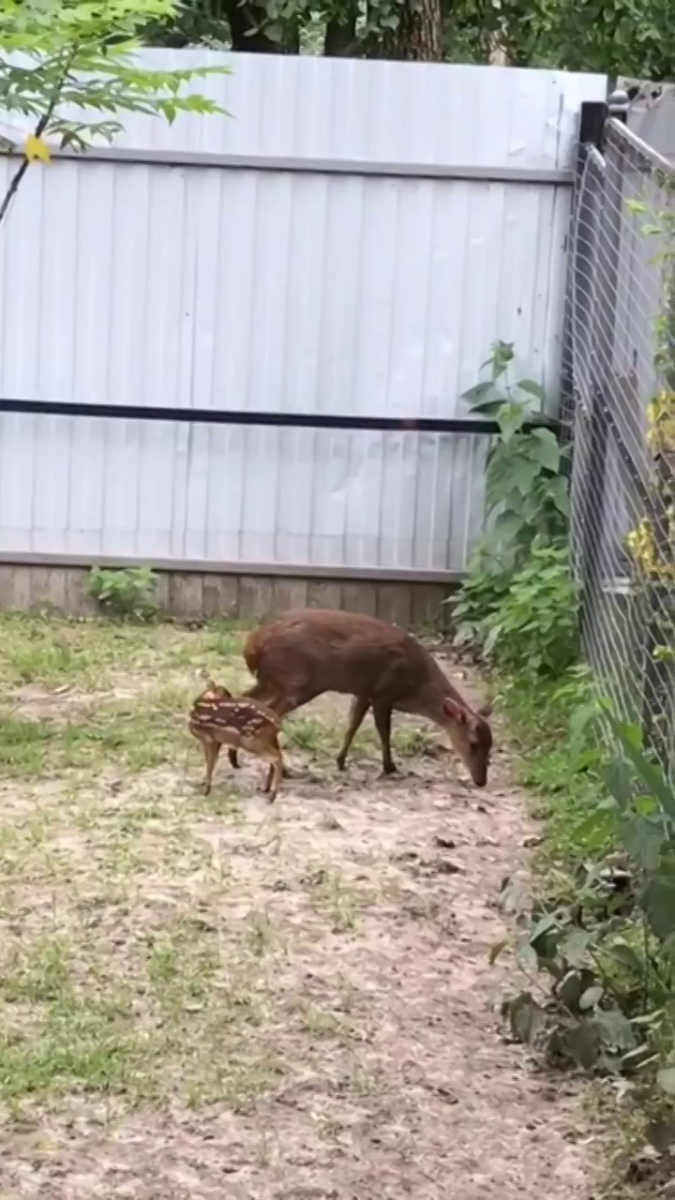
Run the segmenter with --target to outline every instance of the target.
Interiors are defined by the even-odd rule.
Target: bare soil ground
[[[0,623],[0,663],[4,701],[0,719],[0,1196],[14,1200],[211,1200],[493,1200],[590,1200],[592,1151],[573,1085],[547,1075],[501,1038],[497,1011],[508,967],[489,967],[488,949],[504,932],[496,901],[501,879],[525,863],[530,826],[522,796],[509,785],[506,759],[497,754],[489,790],[472,791],[435,730],[399,716],[395,745],[401,778],[382,781],[374,733],[362,732],[347,772],[340,776],[333,760],[347,708],[341,698],[324,697],[287,723],[287,757],[294,774],[271,807],[259,792],[266,768],[250,758],[236,774],[222,761],[212,797],[201,797],[202,757],[184,728],[187,704],[201,688],[195,672],[201,665],[235,686],[244,679],[236,631],[125,628],[5,617]]]

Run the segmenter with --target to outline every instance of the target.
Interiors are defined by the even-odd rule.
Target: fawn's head
[[[488,703],[475,712],[448,696],[444,701],[443,710],[447,720],[447,732],[456,751],[464,763],[475,785],[479,787],[486,787],[490,755],[493,741],[491,728],[487,719],[492,708]]]
[[[211,677],[204,673],[201,673],[206,685],[204,691],[200,694],[195,703],[201,700],[218,700],[231,698],[232,694],[224,685],[217,684]]]

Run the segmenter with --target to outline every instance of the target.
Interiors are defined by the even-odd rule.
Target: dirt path
[[[589,1200],[591,1148],[582,1130],[579,1097],[571,1086],[536,1071],[523,1051],[500,1040],[495,1012],[505,985],[504,969],[490,968],[487,953],[504,928],[494,904],[501,879],[524,861],[523,843],[532,832],[521,797],[509,789],[499,754],[487,792],[470,791],[446,753],[407,759],[401,779],[381,782],[373,756],[353,762],[343,778],[322,753],[290,753],[290,766],[303,774],[288,783],[271,810],[255,792],[263,768],[247,764],[236,778],[245,801],[231,808],[228,791],[217,813],[191,792],[200,764],[191,750],[181,766],[144,771],[141,780],[102,774],[96,799],[98,823],[160,805],[162,821],[150,816],[141,830],[126,891],[98,895],[92,871],[111,835],[91,822],[67,834],[67,805],[48,844],[70,854],[67,893],[31,877],[31,910],[18,882],[12,895],[29,923],[51,904],[57,928],[67,927],[84,950],[95,936],[94,957],[135,988],[140,1019],[147,1022],[147,986],[140,982],[139,947],[178,919],[192,921],[218,953],[208,992],[181,992],[181,1052],[153,1097],[130,1107],[112,1088],[109,1096],[74,1089],[53,1106],[24,1106],[17,1122],[0,1133],[0,1195],[15,1200],[216,1200],[488,1200]],[[201,1091],[192,1108],[183,1088],[200,1045],[218,1069],[211,1095]],[[323,698],[311,711],[330,730],[344,720],[344,704]],[[28,801],[5,790],[5,808]],[[231,786],[225,764],[219,769],[221,789]],[[175,1019],[167,1002],[158,1024]],[[219,1008],[210,1009],[212,995],[226,997]]]

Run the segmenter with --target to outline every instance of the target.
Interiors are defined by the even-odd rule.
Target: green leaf
[[[466,400],[472,407],[476,407],[480,404],[481,405],[485,402],[486,398],[494,389],[493,381],[485,381],[477,384],[470,388],[461,395],[461,399]],[[500,403],[500,401],[494,401],[493,403]]]
[[[495,623],[490,630],[483,646],[483,653],[487,658],[492,654],[503,632],[503,628],[499,623]]]
[[[516,387],[520,390],[536,398],[541,403],[542,407],[545,405],[546,399],[545,393],[541,385],[532,379],[519,380]]]
[[[607,845],[614,828],[614,823],[611,813],[601,810],[598,806],[574,826],[572,832],[573,842],[587,850],[598,849]]]
[[[512,541],[521,530],[523,522],[519,515],[510,509],[499,514],[495,520],[494,527],[494,536],[499,542],[506,541]]]
[[[621,1061],[621,1070],[623,1074],[630,1075],[637,1071],[642,1070],[647,1066],[658,1061],[658,1055],[653,1052],[648,1045],[642,1044],[624,1054]]]
[[[582,967],[586,958],[586,953],[592,939],[592,935],[588,931],[580,929],[575,929],[570,932],[561,942],[559,946],[559,952],[567,961],[572,967]]]
[[[504,403],[504,399],[500,397],[495,399],[489,400],[479,401],[471,405],[472,412],[480,416],[483,416],[492,420],[496,419]]]
[[[629,944],[623,940],[618,939],[607,947],[606,951],[622,965],[639,975],[642,975],[644,968],[644,964],[641,958]]]
[[[499,425],[502,437],[507,441],[517,432],[521,429],[527,415],[521,405],[509,402],[501,405],[500,410],[496,415],[496,419]]]
[[[547,1023],[546,1015],[543,1009],[528,992],[523,992],[510,1001],[505,1007],[509,1020],[513,1037],[517,1042],[533,1045],[540,1033],[545,1030]]]
[[[596,1008],[603,996],[604,990],[602,986],[598,984],[590,987],[585,990],[579,1000],[579,1008],[582,1010],[588,1010]]]
[[[494,346],[491,360],[493,381],[496,381],[506,370],[509,364],[513,361],[514,355],[514,343],[508,343],[500,340],[496,342]]]
[[[559,1039],[561,1050],[578,1066],[586,1070],[591,1070],[595,1065],[598,1059],[600,1051],[600,1038],[598,1030],[589,1021],[580,1021],[564,1030]]]
[[[534,948],[528,942],[519,948],[516,955],[516,959],[521,969],[528,975],[537,975],[539,967],[539,962],[537,954]]]
[[[640,748],[636,744],[636,732],[634,728],[628,725],[622,724],[609,714],[608,720],[647,791],[657,799],[666,813],[675,820],[675,789],[669,784],[662,771],[651,762]]]
[[[658,865],[664,841],[663,824],[661,820],[633,814],[624,816],[619,824],[620,835],[624,845],[633,859],[647,872],[654,872]]]
[[[664,864],[661,868],[648,882],[639,899],[640,906],[645,913],[651,928],[655,935],[664,941],[675,933],[675,869]]]
[[[493,506],[503,501],[504,497],[515,491],[522,497],[527,496],[530,491],[539,472],[539,465],[521,454],[515,454],[508,457],[505,455],[495,456],[488,469],[486,484],[488,500]]]
[[[567,480],[561,476],[547,481],[546,486],[546,492],[558,511],[565,517],[569,516],[570,507],[569,498],[569,486]],[[557,452],[560,454],[559,447]]]
[[[622,1051],[632,1050],[636,1044],[636,1040],[631,1023],[619,1010],[600,1010],[594,1015],[593,1024],[598,1031],[602,1040],[606,1046]]]
[[[589,702],[577,706],[571,715],[569,728],[571,744],[577,750],[583,746],[584,738],[593,728],[598,716],[598,708],[596,702]]]
[[[584,991],[584,985],[580,972],[576,970],[571,970],[566,972],[564,976],[555,988],[555,994],[561,1004],[571,1011],[574,1011],[578,1006],[581,996]]]
[[[625,810],[631,802],[632,796],[632,780],[626,764],[619,759],[614,759],[601,769],[600,774],[602,780],[621,811]]]
[[[675,1096],[675,1066],[669,1066],[663,1068],[657,1072],[657,1083],[665,1093],[671,1096]]]
[[[535,943],[546,934],[559,928],[559,923],[556,914],[546,913],[539,918],[530,931],[530,944],[536,948]]]
[[[558,441],[555,435],[551,430],[544,428],[532,430],[530,437],[539,443],[538,450],[538,456],[542,467],[554,473],[560,469],[560,449]]]

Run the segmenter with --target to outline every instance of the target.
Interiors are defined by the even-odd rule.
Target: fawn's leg
[[[267,778],[264,790],[269,793],[268,803],[272,804],[276,798],[283,775],[284,765],[280,748],[278,746],[269,752],[269,759],[270,765],[268,771]]]
[[[232,748],[228,748],[228,756],[230,764],[233,768],[237,769],[239,768],[239,764],[236,750]]]
[[[392,710],[389,706],[373,703],[373,714],[376,727],[381,743],[382,753],[383,775],[387,776],[396,773],[397,769],[391,754],[391,730]]]
[[[221,748],[220,744],[214,740],[209,738],[202,741],[206,765],[206,774],[203,786],[203,795],[209,795],[211,790],[213,776]]]
[[[339,770],[345,770],[347,754],[354,737],[360,726],[367,712],[370,705],[370,701],[367,697],[359,696],[355,696],[351,702],[348,727],[344,738],[343,743],[336,760]]]

